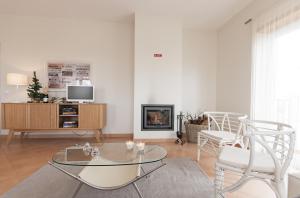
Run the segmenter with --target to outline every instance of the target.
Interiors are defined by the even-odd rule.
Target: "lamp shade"
[[[26,75],[22,74],[14,73],[8,73],[7,76],[7,84],[10,85],[18,85],[16,86],[22,85],[26,85],[28,84],[28,80]]]

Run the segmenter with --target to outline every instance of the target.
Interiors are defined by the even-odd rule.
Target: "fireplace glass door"
[[[163,130],[170,131],[174,130],[174,105],[142,105],[142,130]]]

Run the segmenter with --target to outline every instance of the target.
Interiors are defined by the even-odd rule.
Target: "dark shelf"
[[[75,104],[65,104],[63,105],[59,105],[59,128],[66,129],[73,129],[78,128],[79,114],[79,106]],[[68,127],[64,127],[65,124]],[[66,114],[63,113],[65,112]]]

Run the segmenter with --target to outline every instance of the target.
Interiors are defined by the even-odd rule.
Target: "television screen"
[[[92,86],[74,86],[70,85],[68,86],[67,87],[67,100],[72,101],[93,101],[94,99],[94,87]]]

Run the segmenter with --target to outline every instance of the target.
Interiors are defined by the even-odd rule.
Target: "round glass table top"
[[[132,149],[128,149],[125,143],[100,143],[98,144],[91,144],[89,148],[83,145],[79,145],[68,147],[60,151],[53,155],[52,161],[56,163],[65,165],[82,166],[112,166],[129,165],[150,163],[162,160],[167,157],[167,151],[163,147],[156,145],[146,145],[142,151],[138,150],[135,144]]]

